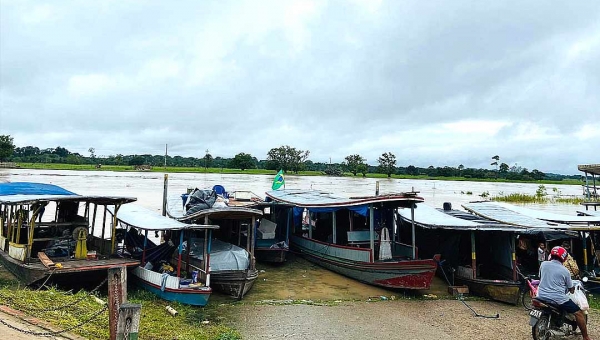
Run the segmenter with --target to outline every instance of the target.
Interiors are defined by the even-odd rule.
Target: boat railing
[[[395,257],[408,257],[406,258],[412,257],[412,254],[413,246],[411,245],[395,241],[393,242],[394,250],[393,248],[393,253]],[[415,250],[416,258],[418,258],[418,247],[414,246]]]

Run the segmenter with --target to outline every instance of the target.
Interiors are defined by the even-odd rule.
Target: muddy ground
[[[466,301],[479,314],[489,316],[499,315],[498,319],[477,318],[467,307],[447,294],[447,284],[442,280],[436,277],[431,290],[422,292],[391,291],[365,285],[323,269],[302,259],[293,257],[283,266],[256,265],[263,271],[252,290],[244,299],[244,303],[233,307],[228,319],[232,326],[240,331],[244,339],[433,339],[531,339],[531,329],[528,324],[530,318],[524,308],[490,301]],[[589,328],[593,339],[600,339],[600,313],[595,311],[590,314]],[[426,293],[435,295],[434,299],[423,298]],[[380,300],[382,295],[388,300]]]
[[[395,301],[363,302],[346,302],[333,306],[293,305],[243,306],[237,312],[238,321],[235,325],[245,339],[421,339],[425,340],[446,339],[531,339],[531,329],[528,325],[528,315],[522,308],[485,301],[468,302],[480,314],[493,315],[499,313],[499,319],[486,319],[473,316],[472,312],[459,302],[454,300],[419,301],[415,300],[397,300]],[[600,339],[600,319],[597,314],[591,314],[589,328],[593,339]],[[581,339],[580,335],[570,339]]]

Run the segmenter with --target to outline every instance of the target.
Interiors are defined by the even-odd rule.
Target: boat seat
[[[360,230],[358,231],[348,231],[347,233],[348,245],[360,247],[362,245],[370,245],[370,231],[368,230]],[[379,242],[379,235],[376,233],[374,234],[375,242]]]

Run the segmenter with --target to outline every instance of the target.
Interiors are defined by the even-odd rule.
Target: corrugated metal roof
[[[275,201],[306,208],[355,206],[375,203],[392,202],[398,203],[398,205],[407,206],[413,203],[423,202],[423,198],[417,196],[411,193],[407,193],[387,194],[375,196],[353,197],[347,198],[339,196],[326,192],[311,190],[293,190],[289,189],[287,190],[267,191],[266,195]]]
[[[560,214],[537,210],[532,209],[503,202],[487,202],[487,204],[496,205],[516,212],[520,214],[542,220],[560,223],[569,224],[596,224],[600,223],[600,217],[592,216],[583,216]]]
[[[194,229],[218,229],[220,226],[212,225],[207,225],[185,224],[168,217],[162,215],[157,212],[138,205],[124,205],[117,211],[117,217],[119,221],[132,227],[140,229],[154,231],[171,230]],[[109,208],[110,213],[114,214],[114,209]]]
[[[488,220],[483,220],[474,215],[470,215],[474,219],[466,219],[453,216],[458,211],[441,211],[425,204],[418,204],[414,212],[414,216],[415,224],[423,228],[438,229],[465,230],[509,231],[516,232],[522,232],[527,230],[527,228],[519,226],[504,224]],[[399,209],[400,216],[407,222],[411,223],[411,211],[408,209]]]
[[[600,226],[593,226],[571,225],[546,221],[522,214],[518,212],[497,204],[497,202],[471,202],[473,203],[462,204],[463,208],[473,213],[498,222],[529,228],[542,229],[582,230],[600,230]]]

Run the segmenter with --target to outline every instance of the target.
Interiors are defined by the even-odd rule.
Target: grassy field
[[[231,174],[275,175],[278,172],[274,170],[256,169],[249,169],[245,170],[222,168],[186,167],[164,167],[158,166],[146,171],[156,172],[177,173],[208,173]],[[136,171],[133,166],[123,165],[104,165],[100,168],[96,168],[95,165],[86,164],[84,165],[62,164],[48,163],[17,163],[21,168],[30,169],[63,170],[96,171],[115,171],[132,172]],[[414,176],[408,175],[398,175],[394,174],[390,178],[399,179],[443,180],[460,181],[514,183],[514,182],[548,184],[581,185],[581,181],[577,180],[552,181],[546,180],[532,182],[522,181],[511,181],[504,179],[479,179],[459,177],[433,177],[425,175]],[[287,175],[310,176],[325,176],[324,172],[316,171],[301,171],[297,174],[291,172]],[[387,174],[373,173],[369,173],[364,177],[369,178],[387,178]],[[342,175],[348,177],[354,176],[347,172]],[[363,175],[358,173],[357,178]]]
[[[229,313],[235,305],[228,299],[209,304],[204,308],[193,307],[165,301],[146,291],[132,287],[128,287],[128,302],[142,303],[142,314],[140,322],[139,338],[152,340],[167,339],[175,339],[230,340],[241,339],[239,333],[227,325],[224,321]],[[81,291],[76,293],[66,292],[55,288],[37,291],[20,287],[12,275],[0,268],[0,297],[1,303],[46,321],[62,329],[67,329],[89,319],[94,313],[102,308],[87,292]],[[108,314],[105,312],[90,322],[70,332],[91,339],[109,339]],[[164,310],[167,305],[171,306],[177,310],[179,314],[175,318]],[[67,308],[56,310],[44,311],[50,309],[67,305],[81,299],[82,300]],[[106,290],[97,296],[101,299],[107,301]]]

